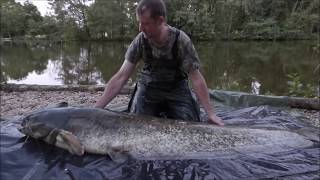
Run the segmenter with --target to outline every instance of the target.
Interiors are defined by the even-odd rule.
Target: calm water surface
[[[314,43],[307,41],[292,41],[288,42],[194,42],[200,58],[202,66],[201,70],[210,89],[218,89],[249,92],[254,90],[253,86],[257,87],[255,93],[263,94],[284,95],[288,95],[288,92],[293,89],[313,91],[312,93],[316,94],[318,88],[319,72],[319,61],[320,57],[319,50],[314,48]],[[65,84],[104,84],[116,72],[123,62],[125,52],[130,42],[104,42],[102,43],[72,43],[56,45],[35,45],[31,46],[23,45],[12,45],[8,44],[2,46],[1,69],[2,74],[1,78],[1,82],[24,84],[58,85]],[[131,81],[135,80],[134,74]]]

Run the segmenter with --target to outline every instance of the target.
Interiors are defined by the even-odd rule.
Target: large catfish
[[[281,130],[254,129],[231,127],[219,127],[204,123],[197,123],[168,119],[164,119],[147,116],[130,115],[101,109],[88,108],[65,107],[48,109],[36,112],[24,118],[19,130],[26,135],[37,139],[41,139],[48,143],[67,150],[73,154],[82,155],[86,152],[101,154],[108,154],[113,159],[117,159],[119,154],[129,154],[135,157],[144,159],[163,158],[176,158],[193,157],[200,154],[207,156],[213,155],[217,152],[225,152],[235,150],[243,150],[247,152],[252,150],[265,151],[270,151],[276,148],[293,148],[309,146],[312,142],[295,133]]]

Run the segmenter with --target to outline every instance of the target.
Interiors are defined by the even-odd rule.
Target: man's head
[[[159,35],[161,31],[161,29],[166,22],[165,17],[166,19],[166,8],[164,3],[163,0],[141,0],[138,5],[136,9],[137,21],[138,19],[139,25],[139,30],[143,32],[146,38],[150,38],[152,39]]]
[[[150,11],[150,13],[151,17],[155,19],[160,16],[166,18],[166,11],[165,2],[164,4],[163,0],[141,0],[138,5],[136,9],[136,11],[137,15],[141,15],[145,13],[146,11]]]

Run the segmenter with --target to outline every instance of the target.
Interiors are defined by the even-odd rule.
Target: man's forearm
[[[208,90],[206,83],[203,77],[199,71],[197,70],[191,74],[191,77],[193,88],[197,96],[200,103],[204,108],[207,113],[207,114],[211,115],[210,114],[214,113],[214,110],[210,102]]]
[[[204,108],[207,113],[207,114],[211,114],[214,113],[214,110],[211,103],[210,102],[208,90],[206,85],[205,82],[198,82],[200,83],[196,83],[198,84],[194,86],[194,90],[198,98],[200,103]]]
[[[103,108],[119,93],[123,86],[124,86],[125,82],[120,82],[115,79],[117,78],[112,78],[106,85],[104,92],[100,99],[96,102],[95,107],[98,108]]]
[[[95,107],[100,108],[104,108],[120,91],[124,85],[127,81],[129,77],[133,71],[135,67],[135,64],[132,63],[126,60],[125,60],[119,71],[110,79],[106,86],[103,94],[100,98],[95,105]]]

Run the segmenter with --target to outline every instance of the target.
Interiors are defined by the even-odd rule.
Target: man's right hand
[[[94,107],[99,108],[103,108],[119,93],[122,88],[126,83],[130,76],[134,70],[135,66],[136,65],[127,60],[125,60],[118,72],[110,79],[105,88],[103,95],[99,98]]]

